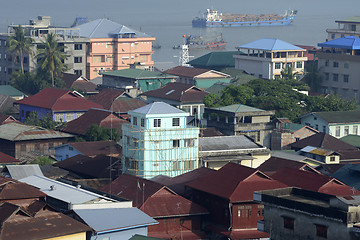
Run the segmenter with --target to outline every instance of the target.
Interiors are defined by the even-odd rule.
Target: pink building
[[[152,37],[144,33],[131,29],[125,26],[106,19],[98,19],[78,26],[81,35],[90,38],[90,42],[87,46],[86,57],[87,67],[86,77],[91,80],[92,79],[101,76],[98,74],[104,71],[109,71],[125,69],[130,67],[130,64],[138,63],[148,69],[152,70],[154,63],[152,60],[152,44],[155,40],[155,37]]]

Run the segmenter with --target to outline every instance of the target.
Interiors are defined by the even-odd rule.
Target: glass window
[[[82,50],[82,44],[75,44],[74,46],[74,50]]]
[[[323,126],[323,132],[326,133],[326,126]]]
[[[335,136],[338,137],[340,136],[340,126],[336,126]]]
[[[320,225],[316,225],[316,235],[317,237],[321,237],[326,239],[327,237],[327,226]]]
[[[173,147],[176,148],[180,147],[180,140],[179,139],[175,139],[174,141],[173,139]]]
[[[74,63],[82,63],[82,57],[74,57]]]
[[[137,117],[133,117],[133,125],[137,125]]]
[[[302,62],[298,61],[296,65],[297,68],[302,68]]]
[[[345,82],[349,82],[349,75],[344,75],[343,80]]]
[[[338,79],[338,74],[333,74],[333,81],[336,81],[337,83]]]
[[[353,134],[356,135],[358,134],[358,126],[353,126]]]
[[[185,139],[185,143],[184,141],[185,145],[185,147],[193,147],[194,145],[194,141],[195,143],[194,139]]]
[[[349,63],[344,63],[344,68],[347,69],[349,68]]]
[[[141,127],[145,127],[145,119],[143,118],[141,118]]]
[[[64,118],[63,114],[59,113],[56,113],[55,116],[55,121],[58,122],[62,122]]]
[[[154,127],[161,127],[161,119],[154,119]]]
[[[281,63],[277,62],[275,64],[275,69],[281,69]]]
[[[349,135],[349,126],[345,126],[344,129],[344,133],[345,137],[347,135]]]
[[[340,67],[339,66],[339,63],[335,61],[333,63],[333,67],[336,68]]]
[[[329,65],[329,60],[325,60],[325,66],[328,67]]]
[[[172,126],[180,126],[180,118],[172,118]]]
[[[75,114],[73,113],[66,113],[66,121],[70,121],[75,119]]]

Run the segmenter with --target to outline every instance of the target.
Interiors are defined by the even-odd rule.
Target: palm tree
[[[52,82],[52,87],[54,87],[54,77],[55,73],[59,73],[63,72],[66,68],[63,62],[67,57],[64,52],[65,46],[60,46],[56,38],[56,34],[50,32],[38,47],[36,59],[38,60],[37,66],[39,69],[44,70],[50,73]]]
[[[34,40],[30,37],[26,37],[25,34],[24,29],[23,29],[20,24],[18,27],[14,27],[14,35],[10,36],[7,47],[10,54],[14,56],[18,55],[20,59],[21,68],[21,72],[24,73],[24,68],[23,63],[25,55],[26,54],[32,55],[32,49]]]

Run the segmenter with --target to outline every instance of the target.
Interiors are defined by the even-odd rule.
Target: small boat
[[[291,24],[294,20],[297,14],[297,10],[287,10],[284,15],[274,14],[263,14],[259,15],[247,14],[242,14],[218,13],[218,11],[213,9],[208,9],[201,17],[197,17],[192,20],[192,27],[234,27],[251,26],[249,27],[258,26],[282,26]]]
[[[225,48],[227,44],[227,42],[223,40],[222,34],[219,36],[211,37],[207,36],[197,35],[182,35],[185,39],[185,44],[189,46],[189,49],[218,49]],[[172,49],[180,49],[182,45],[176,45],[172,47],[174,48]]]

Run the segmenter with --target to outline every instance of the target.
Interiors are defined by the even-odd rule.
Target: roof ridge
[[[93,37],[92,36],[94,33],[99,27],[102,22],[103,22],[104,18],[103,18],[101,19],[100,19],[99,23],[98,23],[89,36],[89,37]]]

